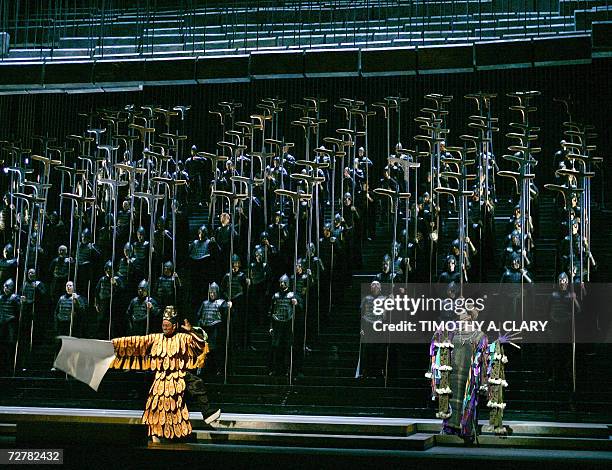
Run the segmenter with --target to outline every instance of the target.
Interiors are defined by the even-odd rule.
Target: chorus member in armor
[[[2,257],[0,260],[0,283],[4,283],[7,279],[15,279],[16,277],[18,265],[18,261],[15,255],[13,245],[9,243],[4,246]]]
[[[286,247],[290,246],[287,225],[282,222],[284,215],[282,211],[277,211],[274,216],[273,223],[268,226],[268,234],[272,244],[276,245],[279,268],[283,273],[287,269],[290,263],[290,257],[293,250]]]
[[[58,248],[58,256],[53,259],[52,260],[49,268],[51,281],[50,290],[51,298],[55,299],[60,297],[65,288],[65,284],[68,280],[71,263],[74,263],[74,259],[68,256],[68,248],[64,245],[60,245]]]
[[[345,193],[343,202],[344,206],[344,217],[347,237],[346,238],[347,252],[349,257],[348,261],[351,267],[358,269],[362,266],[362,257],[361,248],[362,244],[361,235],[361,218],[358,209],[354,204],[350,193]]]
[[[143,226],[139,226],[136,232],[136,239],[132,244],[132,250],[134,259],[133,264],[134,272],[137,278],[149,278],[148,268],[149,258],[150,242],[146,238],[146,232]]]
[[[392,260],[391,255],[385,254],[382,261],[381,271],[376,275],[374,280],[380,283],[382,287],[382,295],[387,296],[394,293],[391,290],[391,283],[395,284],[400,281],[398,274],[392,271]]]
[[[270,238],[268,232],[264,231],[260,234],[260,244],[255,246],[255,249],[261,249],[263,253],[263,262],[267,264],[270,268],[271,272],[271,277],[272,279],[280,277],[281,273],[279,274],[281,267],[277,247],[271,243]]]
[[[103,339],[109,337],[109,323],[112,314],[114,323],[119,322],[118,315],[113,315],[119,310],[117,307],[119,303],[118,299],[121,297],[123,289],[123,282],[121,277],[112,273],[112,261],[108,260],[105,264],[104,269],[104,275],[98,280],[95,290],[95,308],[97,315],[97,321],[94,326],[96,327],[95,333],[92,331],[96,338]],[[117,325],[115,324],[114,330],[117,330]],[[111,297],[111,289],[112,291],[112,300]]]
[[[60,297],[57,302],[54,313],[55,329],[58,335],[82,336],[82,329],[86,320],[85,316],[87,307],[87,302],[85,298],[74,291],[74,284],[71,280],[65,283],[65,294]]]
[[[206,335],[200,328],[194,327],[185,319],[180,331],[177,314],[173,306],[168,306],[164,311],[161,325],[162,333],[156,333],[143,336],[132,336],[113,339],[116,357],[110,367],[118,369],[156,370],[154,382],[150,389],[145,411],[142,420],[148,427],[148,433],[154,442],[159,442],[163,439],[185,439],[191,436],[192,426],[189,420],[189,411],[186,404],[185,398],[201,413],[205,424],[209,424],[220,417],[220,410],[211,408],[203,381],[192,372],[204,365],[207,350]]]
[[[360,341],[360,371],[359,378],[380,377],[384,376],[385,362],[385,344],[367,343]],[[372,281],[370,285],[370,291],[368,295],[363,298],[360,306],[361,318],[361,336],[364,335],[364,328],[373,329],[373,323],[380,320],[384,320],[383,316],[374,313],[374,302],[383,299],[381,283],[377,281]]]
[[[257,246],[254,253],[253,260],[249,266],[248,275],[250,280],[249,295],[249,303],[251,316],[257,325],[261,325],[266,319],[269,296],[270,282],[272,278],[272,272],[269,264],[264,261],[264,250],[262,246]]]
[[[127,319],[128,335],[140,335],[147,334],[147,323],[149,326],[151,332],[159,320],[159,309],[157,301],[153,298],[149,296],[149,286],[147,281],[144,280],[139,283],[138,287],[137,296],[133,298],[129,305],[126,313]]]
[[[279,280],[279,291],[274,294],[271,301],[270,310],[269,314],[271,319],[270,328],[271,341],[269,367],[270,370],[269,375],[283,375],[287,374],[290,360],[290,348],[293,347],[292,320],[294,316],[295,310],[298,306],[298,300],[296,294],[289,289],[290,278],[285,274]]]
[[[52,325],[50,324],[49,293],[45,284],[39,280],[35,268],[28,269],[26,280],[24,284],[21,298],[22,304],[22,314],[24,329],[28,337],[24,344],[29,344],[32,337],[32,341],[39,342],[47,336],[49,329]],[[34,332],[29,331],[31,326]]]
[[[45,251],[50,254],[54,252],[58,246],[64,242],[68,237],[68,232],[64,223],[61,219],[56,211],[52,211],[46,219],[46,224],[44,232],[43,242]]]
[[[217,229],[214,238],[219,247],[220,251],[219,263],[217,264],[217,268],[219,277],[226,273],[226,270],[229,265],[230,261],[231,238],[234,237],[234,244],[237,245],[237,234],[231,223],[231,215],[225,212],[220,215],[221,225]]]
[[[155,295],[159,303],[160,309],[165,309],[165,307],[171,305],[173,306],[178,305],[179,299],[181,298],[180,291],[182,284],[178,275],[175,271],[172,261],[167,261],[164,263],[162,275],[158,278]]]
[[[270,194],[274,194],[274,190],[279,189],[289,189],[290,180],[286,169],[281,165],[281,161],[279,157],[274,157],[272,163],[272,167],[268,166],[267,171],[267,177],[268,179],[267,183],[269,186]]]
[[[332,229],[331,224],[327,223],[323,226],[323,235],[319,241],[319,254],[323,267],[320,283],[322,287],[321,289],[320,306],[321,314],[326,316],[330,307],[329,303],[330,299],[330,294],[332,287],[331,283],[332,279],[332,268],[337,265],[338,253],[336,246],[336,239],[332,235]]]
[[[506,268],[504,273],[502,276],[501,283],[519,283],[524,282],[531,283],[532,281],[527,270],[521,267],[521,258],[520,253],[512,253],[510,257],[510,264],[508,268]]]
[[[153,273],[150,275],[159,275],[161,272],[161,266],[164,261],[172,258],[172,249],[173,237],[171,232],[167,228],[167,221],[164,216],[160,216],[157,220],[154,232],[153,249]]]
[[[463,265],[462,269],[464,278],[467,282],[467,273],[471,268],[471,257],[476,251],[469,238],[470,237],[465,237],[464,249],[463,258]],[[449,249],[449,254],[453,255],[459,264],[459,262],[461,255],[460,243],[459,239],[454,239]]]
[[[527,270],[521,267],[521,260],[520,253],[513,253],[511,256],[510,266],[504,272],[500,281],[503,284],[511,284],[515,286],[505,286],[503,294],[507,300],[503,304],[506,310],[505,318],[514,320],[522,318],[521,312],[524,304],[527,300],[524,294],[524,285],[532,283],[531,277]]]
[[[241,261],[239,255],[232,255],[232,269],[231,273],[226,273],[221,284],[221,291],[224,298],[232,302],[230,326],[231,344],[233,348],[240,351],[246,346],[251,348],[249,331],[251,327],[247,322],[251,319],[247,317],[247,291],[250,281],[242,269]]]
[[[445,262],[445,269],[440,275],[438,279],[438,283],[447,284],[452,282],[456,283],[460,283],[461,277],[459,270],[457,266],[457,260],[455,256],[451,254],[452,255],[447,255]]]
[[[566,273],[562,272],[557,279],[557,284],[548,301],[548,313],[551,324],[549,331],[549,339],[551,343],[551,356],[555,360],[548,361],[549,375],[556,390],[568,390],[572,383],[572,350],[571,346],[572,336],[572,317],[580,315],[582,309],[577,297],[577,291],[570,290],[570,279]]]
[[[205,159],[197,155],[198,150],[196,145],[192,145],[190,152],[190,155],[185,162],[185,171],[188,175],[189,185],[189,201],[202,206],[204,195],[208,193],[205,164]]]
[[[37,231],[32,231],[27,243],[29,247],[23,249],[24,255],[24,260],[23,269],[26,271],[31,268],[35,268],[40,265],[45,266],[47,265],[47,260],[46,253],[42,247],[38,243],[39,235]],[[25,255],[26,249],[28,254],[27,260],[25,259]]]
[[[5,193],[3,196],[2,202],[0,206],[0,242],[3,246],[13,239],[13,230],[16,219],[15,210],[15,205],[11,201],[10,193]]]
[[[290,148],[288,145],[284,145],[282,150],[281,165],[285,170],[285,175],[289,175],[295,172],[295,168],[296,160],[294,156],[289,152]],[[292,187],[286,186],[287,189],[292,189]],[[289,179],[289,185],[291,186],[291,182]]]
[[[117,217],[117,231],[116,235],[117,237],[116,242],[120,246],[124,244],[128,241],[129,237],[130,226],[130,222],[134,217],[134,213],[133,209],[130,204],[130,200],[124,200],[118,212]]]
[[[3,284],[2,293],[0,296],[0,370],[5,373],[10,371],[14,360],[13,356],[17,339],[19,318],[21,309],[21,299],[15,292],[15,284],[13,279],[7,279]]]
[[[78,271],[77,284],[77,290],[83,293],[88,299],[90,294],[89,290],[94,280],[93,276],[96,268],[99,257],[101,254],[97,246],[92,242],[90,229],[85,228],[82,233],[80,242],[77,248],[77,265]]]
[[[123,256],[120,260],[117,272],[126,291],[131,293],[136,287],[138,280],[143,278],[142,274],[136,268],[136,259],[133,252],[133,247],[128,241],[123,248]]]
[[[307,332],[307,328],[305,314],[312,315],[314,313],[309,295],[312,285],[312,274],[311,270],[307,268],[306,261],[301,258],[297,260],[295,276],[291,276],[290,281],[291,285],[295,283],[296,289],[295,293],[301,308],[296,311],[294,330],[294,370],[299,377],[302,373],[302,369],[305,351],[305,336]]]
[[[348,259],[348,241],[349,235],[344,217],[343,217],[338,212],[334,217],[333,227],[331,232],[332,236],[335,240],[335,247],[334,247],[336,258],[334,262],[334,271],[333,276],[337,286],[344,286],[349,281],[348,277],[350,274],[350,267]]]
[[[510,235],[510,245],[505,248],[502,255],[502,260],[501,264],[503,270],[510,268],[513,253],[518,253],[520,260],[521,250],[521,243],[520,241],[521,237],[520,232],[514,230]],[[530,262],[529,256],[527,254],[527,250],[522,250],[524,262],[524,265],[529,266]]]
[[[197,286],[210,284],[216,276],[216,270],[215,263],[219,258],[220,248],[214,237],[208,238],[208,227],[202,224],[198,229],[197,234],[197,238],[189,244],[188,253],[190,265],[190,272],[191,296],[192,308],[197,308],[205,298],[200,289],[194,288]]]
[[[198,326],[204,330],[208,337],[209,352],[206,357],[206,363],[205,370],[215,375],[222,375],[224,366],[225,356],[226,331],[228,311],[232,308],[232,302],[224,300],[219,297],[219,286],[213,281],[209,286],[208,293],[208,297],[200,306],[196,314]]]

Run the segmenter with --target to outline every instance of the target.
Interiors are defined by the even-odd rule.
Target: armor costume
[[[206,225],[201,225],[198,229],[197,238],[189,244],[188,253],[190,265],[190,280],[191,286],[207,285],[216,278],[215,273],[216,269],[215,262],[219,260],[219,255],[220,249],[215,240],[208,237],[208,229]],[[205,293],[200,289],[191,289],[191,296],[192,308],[197,308],[205,298]]]
[[[207,355],[206,369],[217,375],[221,374],[225,358],[226,324],[228,309],[233,303],[219,298],[219,286],[214,282],[210,284],[208,291],[208,298],[201,305],[196,313],[197,323],[206,333],[208,337],[209,351]]]
[[[97,328],[95,332],[97,338],[108,338],[108,328],[111,314],[119,303],[117,300],[120,296],[123,289],[123,281],[121,277],[116,275],[112,277],[112,263],[110,260],[105,263],[104,269],[105,273],[97,282],[95,290],[95,307],[97,314]],[[111,306],[111,291],[113,297]]]
[[[99,250],[94,243],[91,242],[91,232],[86,228],[82,233],[80,242],[77,248],[76,261],[78,265],[77,289],[85,294],[86,298],[89,298],[89,292],[90,284],[93,280],[93,276],[98,259],[101,254]]]
[[[173,306],[178,305],[178,301],[180,297],[178,291],[181,287],[180,279],[174,270],[174,266],[171,261],[167,261],[164,265],[162,275],[158,279],[155,295],[158,300],[161,309],[165,309],[165,307],[170,305]]]
[[[255,293],[257,301],[251,302],[251,298],[249,298],[249,305],[251,309],[253,318],[258,325],[261,325],[265,319],[267,311],[267,306],[269,295],[270,281],[272,277],[272,272],[269,265],[264,260],[264,250],[261,246],[257,246],[254,255],[254,260],[250,263],[248,272],[250,280],[250,289],[249,293]]]
[[[221,290],[222,296],[233,303],[231,314],[230,334],[232,337],[232,345],[239,350],[242,350],[245,345],[250,347],[250,326],[247,317],[247,302],[247,289],[249,281],[245,273],[241,269],[241,262],[239,255],[232,255],[232,261],[231,284],[230,283],[230,273],[226,273],[221,284]]]
[[[83,318],[86,311],[87,304],[84,298],[74,292],[74,286],[72,281],[68,281],[65,287],[66,293],[59,298],[55,308],[54,317],[57,335],[63,335],[82,336],[81,332],[85,318]],[[72,332],[71,329],[71,322],[72,324]]]
[[[37,341],[44,338],[49,328],[49,294],[47,288],[43,282],[37,279],[36,271],[33,268],[27,271],[27,275],[22,292],[22,314],[24,329],[28,337],[27,340],[29,344],[30,328],[33,321],[34,332],[32,335],[33,340]]]
[[[142,273],[139,273],[136,268],[136,259],[133,255],[133,247],[129,242],[124,245],[124,256],[120,259],[117,271],[118,276],[121,278],[124,289],[128,292],[132,292],[135,287],[138,279],[142,279]]]
[[[269,312],[271,320],[270,326],[271,342],[269,367],[270,371],[270,375],[284,375],[288,369],[289,348],[293,347],[292,326],[295,307],[298,305],[298,299],[294,292],[289,291],[289,278],[286,274],[279,279],[280,290],[273,295]]]
[[[457,260],[455,256],[451,254],[446,257],[446,262],[445,270],[440,275],[438,279],[438,283],[449,284],[452,282],[455,283],[459,283],[461,280],[461,276],[457,267]]]
[[[136,276],[140,278],[148,278],[148,273],[149,253],[150,245],[149,241],[145,239],[145,230],[142,226],[137,229],[136,238],[132,245],[133,255],[134,259],[133,266],[136,271]]]
[[[360,268],[362,264],[362,255],[361,251],[362,239],[361,240],[362,235],[361,218],[356,206],[352,204],[352,200],[350,192],[344,195],[344,213],[346,240],[346,244],[349,266],[356,268]]]
[[[366,343],[360,342],[360,377],[379,377],[384,375],[385,361],[385,344]],[[375,321],[382,320],[381,315],[374,314],[374,302],[378,299],[383,299],[380,282],[376,281],[372,281],[370,285],[370,293],[362,299],[360,307],[362,330],[365,328],[373,329],[372,325]]]
[[[8,279],[3,284],[3,290],[0,296],[0,350],[2,362],[0,364],[0,368],[8,371],[12,362],[11,356],[14,351],[17,334],[21,303],[20,297],[14,293],[15,285],[13,279]]]
[[[49,269],[51,280],[50,290],[51,298],[55,299],[60,297],[65,288],[65,283],[67,282],[69,275],[69,271],[70,265],[75,261],[70,257],[68,255],[68,248],[64,245],[60,245],[58,249],[58,256],[51,261]]]
[[[159,321],[159,309],[156,300],[148,296],[149,292],[149,286],[147,282],[143,280],[138,287],[138,295],[131,300],[126,313],[127,317],[128,334],[131,335],[145,334],[147,327],[147,317],[149,317],[149,325],[155,324],[154,322]]]
[[[142,336],[131,336],[113,339],[116,357],[110,367],[118,369],[147,370],[155,370],[155,377],[150,390],[142,420],[148,427],[148,434],[155,439],[163,438],[170,439],[188,437],[192,431],[192,426],[189,420],[189,411],[185,402],[185,391],[195,398],[206,422],[210,422],[209,418],[214,414],[218,417],[218,412],[211,413],[202,381],[187,370],[203,366],[208,347],[205,334],[198,329],[192,328],[186,321],[185,332],[177,332],[177,322],[173,307],[168,307],[164,313],[163,333],[159,333]]]
[[[392,293],[390,283],[397,283],[399,280],[397,273],[391,271],[391,267],[392,261],[390,256],[387,253],[383,258],[381,272],[376,275],[374,280],[379,282],[382,286],[382,295],[387,296]]]
[[[4,246],[2,259],[0,257],[0,283],[3,284],[9,279],[15,279],[17,272],[17,260],[14,255],[14,250],[12,244],[9,243]]]

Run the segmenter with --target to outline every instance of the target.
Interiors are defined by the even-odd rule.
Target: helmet
[[[126,252],[131,255],[133,251],[133,248],[131,243],[127,242],[124,246],[124,252]]]
[[[206,225],[204,224],[198,228],[198,234],[202,234],[202,237],[205,238],[208,236],[208,229]]]
[[[89,229],[87,228],[85,228],[82,233],[81,236],[81,240],[85,242],[89,242],[91,239],[91,233]]]
[[[283,274],[280,278],[279,280],[279,284],[281,288],[281,289],[285,290],[288,289],[290,280],[287,274]]]
[[[269,236],[268,232],[264,231],[262,231],[260,236],[260,240],[266,240],[270,237]]]
[[[14,294],[15,284],[13,280],[14,279],[9,279],[4,283],[3,287],[5,291],[8,289],[11,295],[13,292]]]
[[[105,263],[104,268],[104,270],[105,272],[113,270],[112,269],[113,265],[111,260],[109,260]]]
[[[145,230],[143,226],[140,226],[137,230],[137,235],[142,235],[144,238],[145,232]]]
[[[143,290],[147,292],[148,294],[149,289],[149,285],[147,281],[146,280],[142,280],[138,285],[138,290]]]
[[[10,243],[9,243],[5,245],[3,252],[6,259],[12,258],[14,254],[14,249],[12,244]]]
[[[215,294],[215,297],[218,297],[219,293],[219,287],[217,283],[216,282],[212,282],[209,286],[208,293],[210,298],[210,294],[213,293]]]

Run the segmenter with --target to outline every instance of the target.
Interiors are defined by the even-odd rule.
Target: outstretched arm
[[[118,369],[132,369],[137,370],[148,369],[150,347],[153,343],[155,335],[147,335],[145,336],[132,336],[116,338],[112,340],[115,351],[116,357],[110,367]]]

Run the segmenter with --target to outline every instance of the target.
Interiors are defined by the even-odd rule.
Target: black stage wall
[[[57,137],[60,143],[68,134],[82,134],[87,127],[87,118],[77,115],[98,108],[122,109],[126,104],[170,106],[191,105],[185,124],[185,132],[189,137],[188,144],[195,143],[201,151],[215,152],[215,142],[222,140],[219,119],[207,112],[216,108],[219,101],[233,100],[243,103],[236,120],[249,120],[249,115],[258,112],[256,105],[263,97],[278,97],[289,101],[280,115],[280,125],[286,141],[297,143],[293,154],[304,159],[304,137],[302,129],[290,125],[290,121],[299,118],[301,111],[290,107],[289,103],[304,103],[302,97],[315,96],[328,98],[320,116],[329,120],[322,126],[321,137],[335,135],[336,128],[347,127],[343,111],[332,107],[342,97],[365,100],[368,105],[385,97],[401,95],[411,100],[403,106],[401,118],[401,142],[405,148],[414,147],[415,142],[412,138],[418,131],[413,118],[419,115],[419,109],[433,104],[422,98],[427,93],[453,94],[448,124],[451,131],[447,145],[462,145],[459,135],[470,133],[466,125],[468,116],[476,113],[474,101],[465,99],[463,95],[477,91],[499,93],[493,105],[493,115],[500,118],[500,132],[494,137],[497,157],[507,152],[506,148],[510,141],[503,135],[510,130],[507,123],[517,120],[517,113],[508,111],[508,106],[517,102],[504,94],[513,91],[539,90],[543,95],[533,100],[539,110],[534,116],[534,124],[541,127],[540,138],[535,142],[544,149],[537,157],[539,161],[536,173],[539,187],[553,179],[552,158],[562,138],[561,124],[568,119],[564,106],[552,99],[572,97],[572,120],[595,125],[598,133],[598,154],[605,156],[612,138],[609,132],[612,91],[608,81],[612,71],[612,59],[594,59],[591,64],[527,68],[517,68],[461,73],[444,73],[390,77],[356,77],[252,80],[248,82],[193,85],[145,86],[141,92],[10,95],[0,96],[0,141],[21,137],[24,147],[29,147],[31,135],[44,134]],[[380,111],[371,121],[369,138],[370,154],[379,173],[383,165],[386,143],[386,126]],[[596,177],[593,186],[594,203],[601,200],[601,177]],[[397,116],[392,114],[392,146],[397,140]],[[509,163],[498,158],[499,167],[506,168]],[[608,167],[605,181],[611,181],[612,175]],[[33,152],[39,151],[35,142]]]

